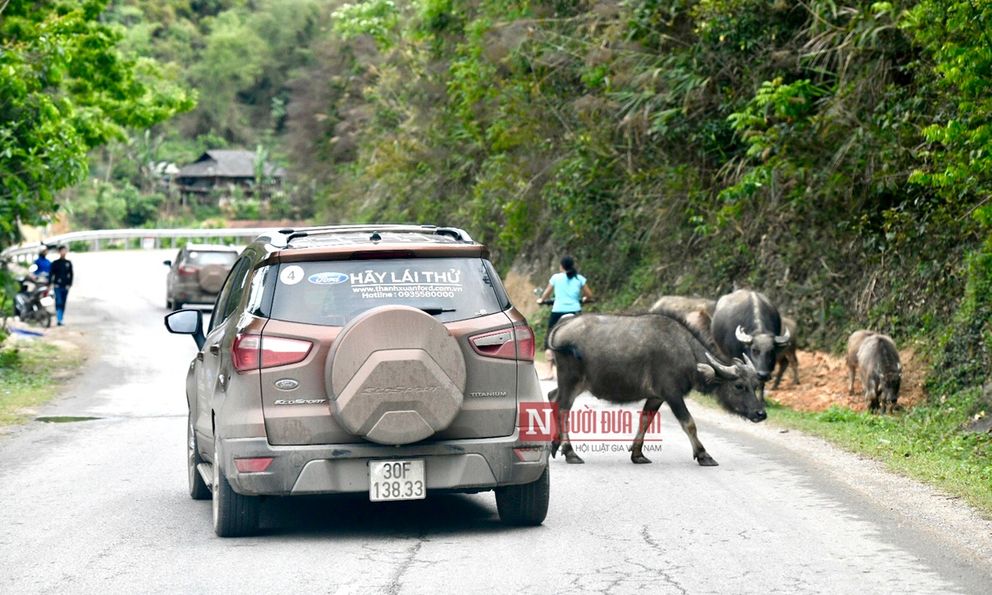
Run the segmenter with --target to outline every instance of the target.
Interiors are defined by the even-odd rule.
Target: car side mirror
[[[164,260],[163,263],[166,266],[171,267],[172,265],[172,261],[170,260]]]
[[[202,314],[199,310],[183,309],[172,312],[164,317],[165,325],[169,332],[176,334],[187,334],[192,335],[198,349],[202,349],[205,342],[205,337],[203,331],[203,325]]]

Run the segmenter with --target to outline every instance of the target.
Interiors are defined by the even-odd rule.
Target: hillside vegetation
[[[990,103],[986,94],[990,47],[986,39],[992,4],[955,3],[798,3],[737,0],[590,2],[429,1],[405,3],[374,0],[343,7],[334,14],[334,30],[344,37],[339,54],[353,56],[347,71],[318,75],[328,64],[316,64],[312,80],[340,80],[340,89],[325,100],[333,120],[307,146],[350,144],[356,148],[333,168],[321,204],[327,217],[444,221],[464,225],[496,247],[504,264],[522,255],[551,262],[553,253],[574,252],[601,292],[623,307],[640,295],[666,292],[717,295],[737,285],[763,288],[807,324],[805,335],[815,344],[834,347],[851,326],[871,324],[907,335],[935,332],[947,321],[962,295],[971,254],[982,250],[989,193]]]
[[[445,221],[466,226],[495,247],[504,266],[518,258],[551,263],[555,254],[572,251],[611,306],[628,307],[641,296],[672,292],[717,295],[740,285],[762,288],[803,322],[809,344],[835,348],[855,326],[875,326],[905,338],[920,336],[944,346],[961,386],[980,384],[988,367],[986,283],[992,137],[990,82],[992,2],[771,2],[746,0],[553,2],[373,0],[344,6],[333,14],[337,62],[313,64],[311,81],[334,80],[323,101],[324,126],[297,126],[312,138],[304,146],[333,149],[341,142],[352,149],[317,167],[327,179],[319,206],[330,219]]]
[[[300,174],[317,182],[316,207],[324,220],[445,222],[464,226],[493,246],[502,269],[522,271],[541,285],[562,252],[573,253],[605,302],[602,309],[644,309],[660,293],[719,295],[741,285],[762,289],[801,322],[803,342],[811,348],[838,349],[854,328],[871,327],[891,333],[933,365],[926,384],[929,401],[896,421],[836,410],[802,416],[794,423],[889,461],[982,505],[992,479],[992,439],[963,429],[992,412],[992,402],[981,388],[990,370],[992,173],[992,2],[773,2],[752,0],[532,2],[498,0],[398,2],[371,0],[341,5],[331,16],[331,35],[322,38],[288,105],[288,155]]]

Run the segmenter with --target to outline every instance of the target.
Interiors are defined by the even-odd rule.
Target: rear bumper
[[[524,484],[536,481],[547,467],[550,443],[521,443],[515,433],[510,436],[497,438],[443,441],[399,447],[363,443],[315,446],[272,446],[263,438],[232,438],[220,440],[219,458],[233,490],[248,495],[289,495],[369,492],[368,461],[373,460],[424,459],[428,490],[481,491],[503,486]],[[273,461],[264,473],[238,473],[234,464],[235,458],[273,457]],[[514,449],[526,448],[528,461],[523,461]]]
[[[191,282],[177,281],[171,288],[168,296],[170,300],[179,301],[185,303],[196,303],[213,304],[218,294],[205,291],[201,288],[197,282]]]

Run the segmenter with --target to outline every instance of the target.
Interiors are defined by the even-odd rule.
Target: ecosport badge
[[[313,405],[326,403],[327,399],[296,399],[288,400],[284,399],[274,400],[273,404],[278,406],[281,405]]]

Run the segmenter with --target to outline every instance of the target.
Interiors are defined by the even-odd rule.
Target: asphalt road
[[[263,517],[264,535],[225,541],[212,535],[210,502],[194,502],[186,496],[184,374],[195,349],[191,339],[167,334],[163,328],[165,255],[160,252],[73,254],[78,281],[70,296],[67,327],[52,332],[87,342],[93,354],[84,373],[38,415],[92,416],[101,419],[71,423],[33,422],[0,436],[0,593],[148,592],[523,593],[772,593],[989,592],[992,581],[992,525],[959,502],[796,432],[783,433],[772,425],[753,425],[691,403],[703,442],[722,466],[702,469],[692,461],[688,442],[666,410],[662,426],[662,450],[647,453],[655,464],[634,466],[625,452],[586,452],[583,467],[552,461],[552,508],[542,528],[510,529],[499,524],[492,494],[442,496],[411,503],[371,504],[362,496],[271,501]],[[601,407],[590,398],[578,404]]]

